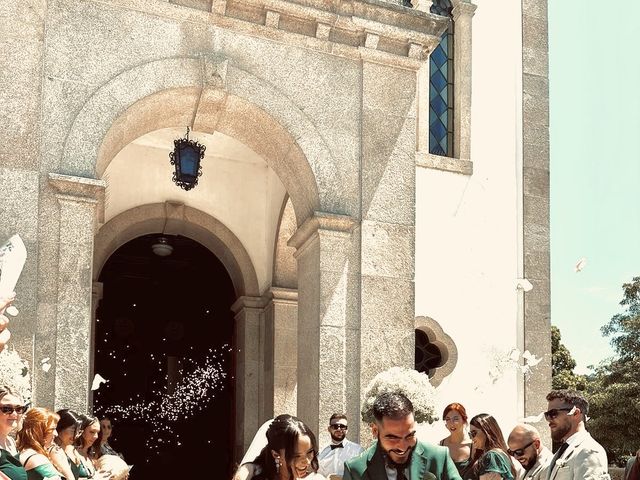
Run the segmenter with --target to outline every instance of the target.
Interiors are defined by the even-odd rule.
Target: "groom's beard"
[[[388,466],[394,468],[397,466],[405,466],[409,464],[411,460],[412,455],[415,448],[415,445],[408,448],[407,450],[403,451],[396,449],[392,449],[388,450],[384,449],[380,440],[379,434],[377,439],[379,447],[382,451],[385,459]],[[403,462],[399,463],[393,460],[390,454],[392,453],[398,455],[406,453],[408,450],[408,453],[405,458]]]

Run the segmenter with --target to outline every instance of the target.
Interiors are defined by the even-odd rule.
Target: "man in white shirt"
[[[524,469],[524,475],[521,477],[525,480],[546,480],[547,470],[553,456],[552,452],[542,444],[539,432],[536,428],[531,425],[525,424],[518,424],[511,432],[508,438],[508,453],[520,463]]]
[[[343,414],[335,413],[330,417],[328,429],[331,437],[331,444],[327,445],[318,455],[319,468],[318,472],[324,476],[335,475],[342,477],[344,472],[344,462],[360,454],[364,450],[360,445],[350,441],[346,437],[348,426],[347,417]]]
[[[586,429],[585,424],[588,412],[588,402],[584,397],[575,391],[563,390],[557,390],[549,393],[546,398],[548,402],[548,411],[543,414],[549,425],[552,439],[557,442],[564,442],[552,458],[548,471],[547,480],[609,480],[607,456],[603,447],[593,439]]]

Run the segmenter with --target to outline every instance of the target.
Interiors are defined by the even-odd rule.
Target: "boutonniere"
[[[567,464],[568,460],[566,459],[558,459],[555,464],[558,468],[562,468]]]

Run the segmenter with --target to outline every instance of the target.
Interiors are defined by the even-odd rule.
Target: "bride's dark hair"
[[[311,463],[311,468],[316,473],[318,469],[317,451],[318,449],[315,436],[311,430],[306,424],[296,417],[287,414],[283,414],[276,417],[270,425],[266,433],[268,443],[256,458],[253,463],[259,465],[262,473],[254,477],[255,480],[272,480],[278,477],[276,466],[276,462],[271,452],[285,450],[285,457],[281,462],[281,468],[286,468],[289,472],[289,478],[295,479],[291,466],[295,456],[298,439],[301,435],[309,437],[314,453]]]

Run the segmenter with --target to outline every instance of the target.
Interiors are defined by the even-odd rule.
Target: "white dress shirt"
[[[326,477],[332,474],[334,475],[343,476],[344,472],[344,462],[358,455],[364,450],[360,445],[350,441],[345,438],[342,442],[335,442],[331,443],[334,445],[342,443],[343,447],[332,449],[330,445],[326,446],[320,453],[318,456],[319,468],[318,472]]]

